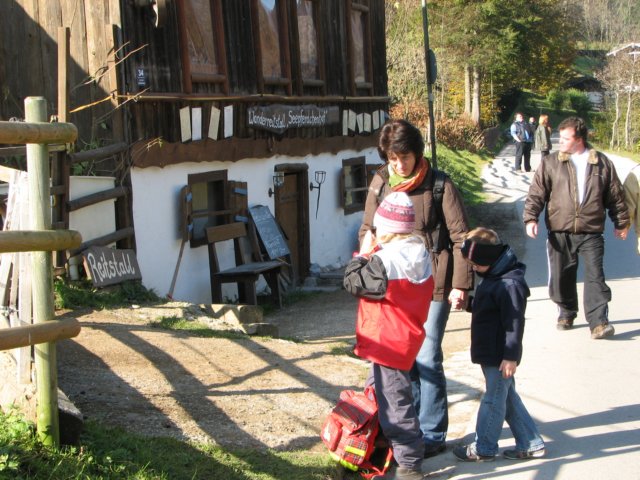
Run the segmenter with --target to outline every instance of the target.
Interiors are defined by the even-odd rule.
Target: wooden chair
[[[271,290],[271,299],[274,304],[281,308],[282,304],[279,282],[279,276],[283,263],[277,260],[261,261],[262,262],[253,261],[250,250],[250,244],[245,224],[240,222],[206,228],[209,258],[212,303],[222,303],[222,283],[236,283],[238,287],[239,303],[257,305],[256,283],[260,275],[264,276]],[[221,271],[216,250],[216,243],[233,239],[236,266]]]

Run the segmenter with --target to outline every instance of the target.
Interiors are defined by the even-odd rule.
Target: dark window
[[[183,63],[185,90],[191,93],[194,84],[215,84],[220,92],[228,93],[227,70],[225,56],[224,33],[222,21],[222,13],[220,0],[185,0],[178,2],[182,48],[184,59]]]
[[[254,31],[258,31],[255,37],[257,42],[256,57],[258,65],[259,83],[258,87],[261,92],[265,92],[268,86],[284,87],[287,94],[291,94],[289,42],[287,34],[288,28],[285,12],[284,0],[254,0]]]
[[[222,170],[188,175],[188,182],[192,195],[191,220],[193,224],[193,229],[190,243],[191,247],[196,247],[207,243],[205,231],[207,227],[229,223],[229,217],[230,213],[228,202],[227,170]]]
[[[300,54],[301,74],[303,81],[312,80],[322,80],[321,70],[320,72],[319,44],[316,7],[318,6],[318,2],[311,0],[297,0],[296,4],[298,35]]]
[[[342,165],[342,205],[346,214],[364,210],[369,184],[376,169],[380,165],[366,165],[365,161],[365,157],[356,157],[343,160]]]
[[[350,66],[350,77],[352,82],[354,95],[361,91],[365,93],[372,93],[372,70],[371,47],[370,37],[371,33],[368,0],[354,0],[349,3],[350,7],[348,10],[349,21],[347,22],[348,30],[349,54],[351,59]]]

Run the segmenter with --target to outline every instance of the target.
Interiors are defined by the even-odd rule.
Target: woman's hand
[[[359,255],[367,257],[371,254],[377,245],[377,241],[375,235],[372,230],[368,230],[363,237],[359,253]]]

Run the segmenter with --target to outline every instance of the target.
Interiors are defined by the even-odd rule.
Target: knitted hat
[[[378,231],[386,233],[412,233],[415,227],[415,213],[413,205],[407,194],[403,192],[393,192],[384,199],[378,208],[374,216],[373,225]]]

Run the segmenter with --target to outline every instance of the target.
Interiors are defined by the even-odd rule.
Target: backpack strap
[[[443,211],[443,204],[444,188],[445,182],[448,177],[446,173],[440,170],[433,169],[432,184],[432,190],[433,206],[436,216],[436,221],[432,236],[432,252],[438,254],[443,250],[449,248],[450,241],[449,234],[446,224]]]

